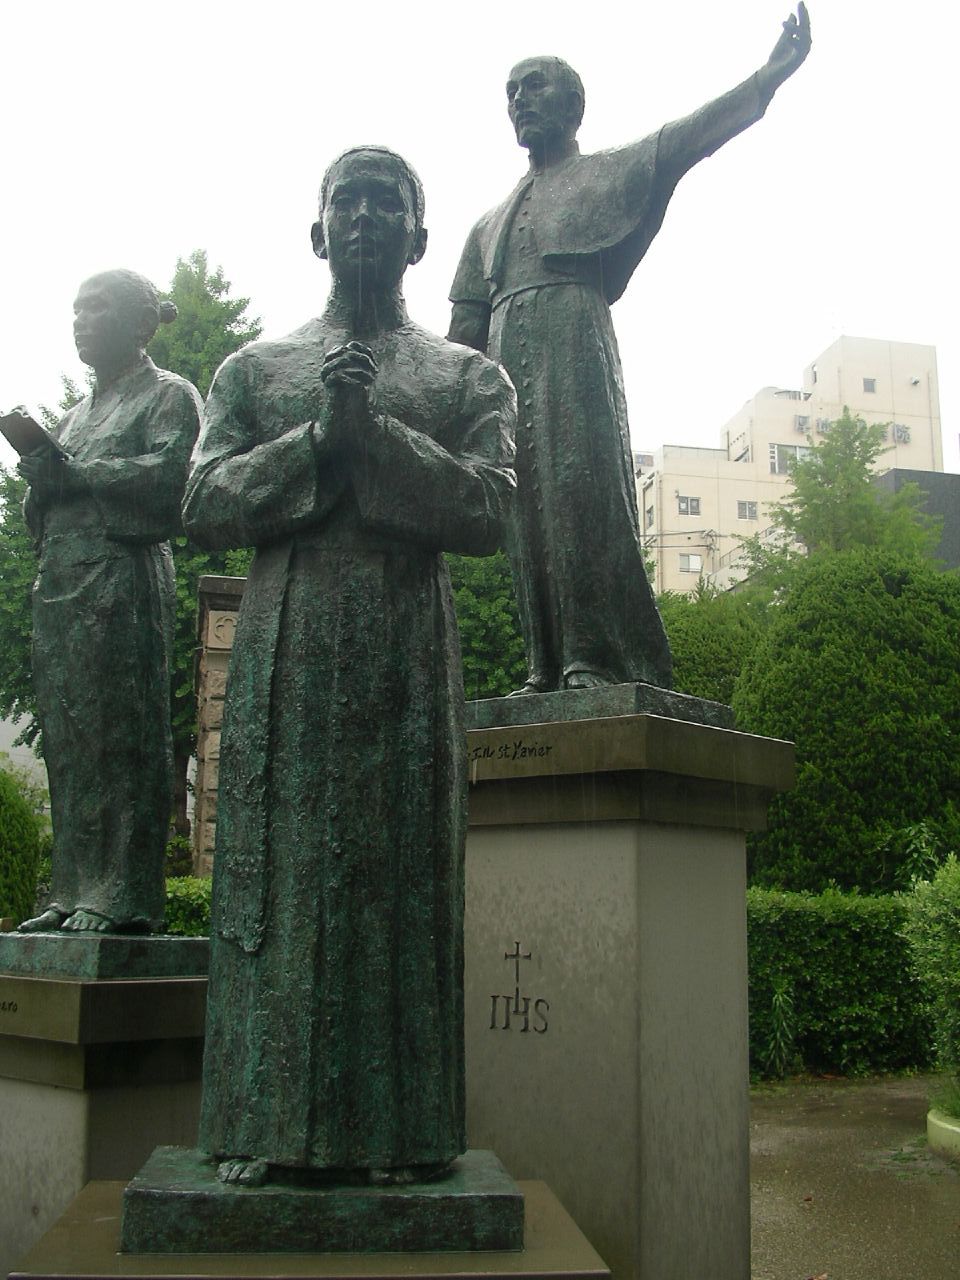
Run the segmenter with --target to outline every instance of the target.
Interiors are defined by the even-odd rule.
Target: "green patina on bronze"
[[[638,681],[670,687],[671,655],[643,565],[622,373],[610,312],[659,230],[675,186],[689,169],[761,117],[778,86],[803,62],[810,44],[808,16],[801,2],[764,67],[738,87],[690,115],[629,146],[582,156],[575,140],[584,105],[583,86],[573,69],[559,59],[536,57],[517,64],[507,82],[508,110],[520,145],[529,151],[530,169],[506,200],[480,219],[468,238],[451,292],[454,307],[449,337],[485,351],[504,364],[518,391],[517,495],[508,543],[529,667],[525,693]]]
[[[33,977],[67,977],[88,980],[206,976],[209,962],[209,941],[205,938],[198,938],[90,933],[67,934],[59,930],[55,933],[0,934],[0,973]]]
[[[467,703],[466,720],[468,730],[648,714],[726,729],[734,729],[734,718],[731,708],[723,704],[648,685],[634,683],[529,695],[522,698],[491,698]]]
[[[304,1185],[289,1174],[262,1187],[237,1187],[218,1180],[215,1163],[198,1151],[159,1147],[124,1191],[121,1248],[125,1252],[172,1253],[475,1251],[516,1250],[523,1248],[524,1215],[522,1194],[491,1151],[470,1151],[455,1161],[447,1177],[439,1181],[398,1187],[335,1185],[323,1187]]]
[[[164,917],[163,859],[172,804],[172,755],[169,698],[169,672],[174,602],[174,575],[168,539],[180,529],[179,511],[190,453],[199,426],[200,400],[194,388],[182,378],[156,368],[143,350],[162,318],[173,318],[148,281],[132,272],[114,270],[83,283],[75,304],[75,332],[79,356],[96,370],[96,390],[67,413],[54,434],[66,457],[45,446],[20,460],[19,469],[29,482],[24,514],[38,546],[39,566],[33,601],[33,670],[49,783],[54,838],[51,903],[40,916],[21,925],[27,931],[105,932],[158,929]]]
[[[439,1171],[464,1150],[462,935],[466,778],[460,655],[443,550],[479,555],[496,549],[511,488],[515,398],[508,380],[486,357],[430,334],[408,319],[401,291],[403,272],[425,250],[420,183],[403,160],[378,148],[361,148],[335,161],[325,179],[313,248],[330,263],[333,287],[324,313],[281,341],[253,343],[223,364],[212,386],[183,509],[187,529],[201,546],[257,546],[238,620],[223,725],[212,917],[210,993],[199,1146],[222,1160],[220,1177],[249,1184],[278,1178],[282,1169],[340,1170],[376,1183]]]

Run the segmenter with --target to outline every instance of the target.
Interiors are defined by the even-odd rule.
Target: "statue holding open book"
[[[23,413],[6,415],[0,426],[21,457],[18,468],[29,483],[24,512],[38,551],[38,574],[33,595],[33,672],[50,794],[54,837],[51,900],[38,916],[20,924],[21,931],[144,932],[161,927],[164,913],[163,861],[172,804],[172,751],[169,686],[175,594],[170,537],[180,529],[179,511],[191,448],[199,427],[200,398],[190,383],[156,367],[143,350],[161,321],[174,319],[176,312],[141,275],[119,269],[98,275],[81,285],[74,307],[77,350],[96,375],[95,390],[70,410],[51,434]]]

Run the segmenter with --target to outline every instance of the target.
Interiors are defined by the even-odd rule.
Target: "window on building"
[[[645,509],[645,527],[648,529],[654,526],[654,506],[652,504]]]
[[[679,566],[680,572],[689,573],[701,573],[702,569],[702,555],[691,553],[680,553],[679,558]]]
[[[776,444],[772,442],[769,446],[769,468],[771,474],[788,474],[790,468],[793,463],[807,457],[811,451],[810,447],[806,446]]]
[[[756,501],[737,501],[737,511],[738,519],[745,519],[754,520],[758,519],[758,505]]]
[[[876,393],[876,379],[872,377],[863,377],[863,391],[866,393]]]
[[[681,515],[700,516],[700,497],[684,496],[680,495],[678,498],[678,513]]]

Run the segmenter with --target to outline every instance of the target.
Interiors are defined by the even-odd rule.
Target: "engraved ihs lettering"
[[[519,941],[515,941],[513,952],[504,952],[504,960],[513,962],[515,985],[513,995],[499,993],[491,995],[489,1029],[506,1031],[517,1029],[522,1033],[544,1034],[548,1028],[549,1001],[541,997],[536,998],[521,994],[521,962],[533,959],[531,951],[523,952]]]

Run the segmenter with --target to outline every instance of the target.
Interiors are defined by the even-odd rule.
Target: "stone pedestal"
[[[394,1186],[370,1186],[333,1183],[323,1186],[292,1175],[281,1181],[276,1176],[261,1186],[248,1187],[222,1183],[217,1176],[217,1161],[195,1150],[160,1147],[124,1191],[120,1244],[123,1251],[140,1254],[357,1252],[361,1253],[510,1251],[523,1248],[524,1206],[520,1190],[491,1151],[470,1150],[456,1160],[447,1176],[431,1181]]]
[[[74,977],[46,978],[0,974],[0,1145],[0,1276],[7,1271],[60,1215],[89,1179],[131,1178],[157,1144],[196,1142],[206,989],[206,977],[186,977],[89,981]],[[78,964],[94,963],[83,939],[73,958]],[[2,940],[8,951],[17,945],[13,937]]]
[[[467,861],[466,977],[467,1119],[471,1142],[493,1148],[517,1177],[547,1180],[619,1280],[749,1280],[748,1059],[744,831],[762,827],[769,798],[792,783],[793,747],[725,729],[640,713],[589,718],[590,698],[574,700],[587,719],[536,724],[535,696],[478,705],[473,718],[526,717],[528,722],[469,732],[472,785]]]
[[[10,1280],[86,1280],[188,1277],[254,1278],[262,1280],[309,1277],[319,1280],[385,1280],[394,1276],[414,1280],[448,1276],[449,1280],[490,1280],[494,1277],[515,1277],[522,1280],[609,1280],[609,1270],[547,1187],[538,1182],[520,1184],[527,1211],[523,1250],[462,1253],[420,1253],[224,1254],[136,1255],[119,1253],[121,1182],[92,1182],[84,1189],[53,1229],[18,1264]]]

